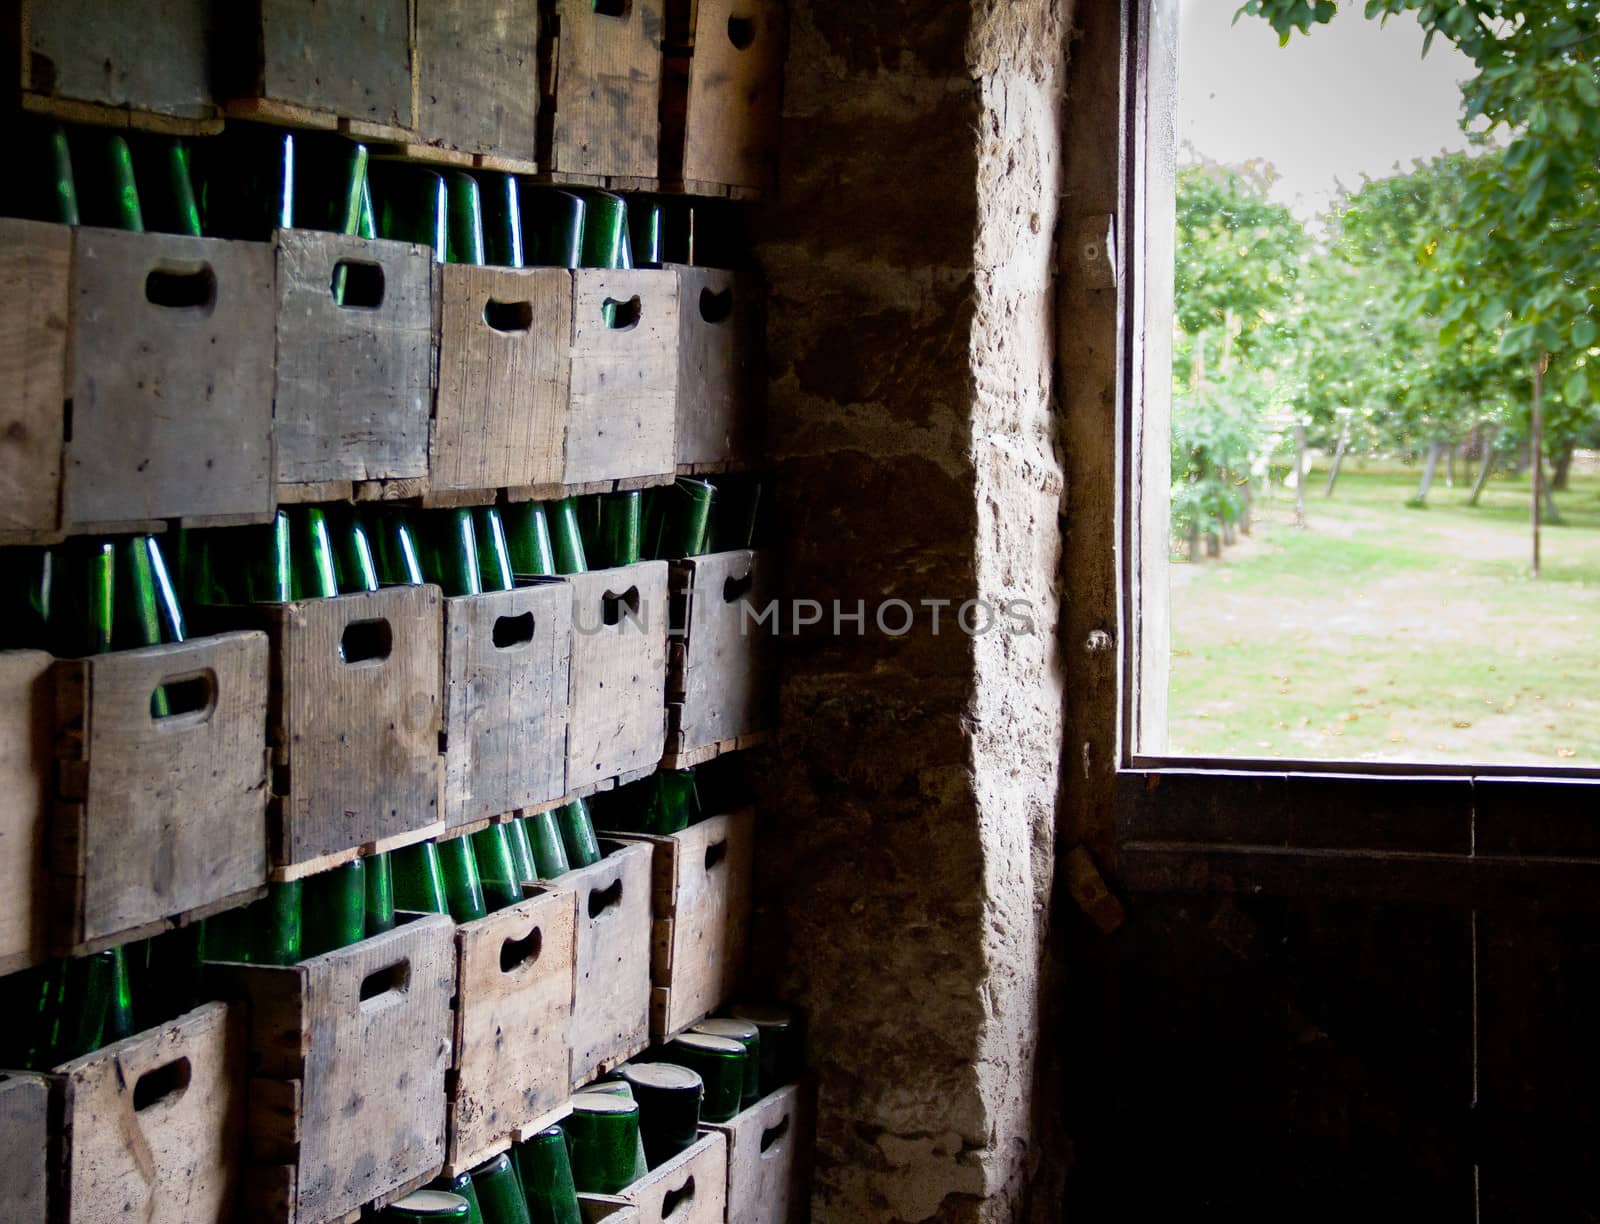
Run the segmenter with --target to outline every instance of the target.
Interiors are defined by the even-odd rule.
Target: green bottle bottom
[[[562,1128],[558,1126],[546,1129],[521,1144],[517,1150],[517,1161],[531,1224],[582,1224],[567,1144]]]
[[[476,1191],[484,1224],[530,1224],[529,1215],[522,1185],[516,1166],[508,1154],[502,1153],[471,1171],[471,1179]]]
[[[580,1192],[614,1194],[633,1182],[637,1168],[639,1144],[639,1116],[637,1104],[628,1097],[616,1094],[583,1092],[575,1095],[572,1101],[573,1111],[562,1125],[566,1133],[574,1182]]]
[[[547,881],[556,879],[571,869],[555,811],[549,810],[525,817],[523,822],[528,834],[538,880]]]

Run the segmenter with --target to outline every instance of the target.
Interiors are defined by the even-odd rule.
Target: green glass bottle
[[[468,1219],[471,1224],[484,1224],[481,1206],[474,1183],[472,1173],[465,1169],[453,1175],[441,1175],[432,1182],[428,1188],[437,1191],[443,1191],[458,1196],[468,1204]]]
[[[353,508],[346,507],[330,513],[330,530],[335,542],[336,583],[340,593],[370,592],[380,589],[376,560],[366,525]]]
[[[663,263],[662,203],[658,197],[634,193],[626,198],[629,234],[635,266],[642,268],[659,268]]]
[[[455,921],[462,924],[486,917],[488,912],[472,846],[469,837],[457,837],[439,843],[439,856],[445,884],[445,894],[450,914]]]
[[[706,552],[712,509],[716,496],[716,487],[707,481],[679,477],[675,482],[670,498],[669,529],[667,544],[672,559],[700,556]]]
[[[703,1020],[691,1026],[691,1031],[736,1040],[745,1048],[746,1054],[744,1079],[741,1096],[741,1109],[753,1104],[760,1098],[760,1033],[758,1027],[752,1022],[729,1017],[716,1017]]]
[[[523,818],[514,818],[504,823],[510,848],[517,882],[536,882],[539,878],[527,827]]]
[[[395,907],[400,910],[423,913],[450,913],[443,869],[437,844],[430,840],[392,851],[391,861]]]
[[[449,208],[445,180],[440,174],[404,163],[380,160],[369,163],[368,176],[372,183],[371,196],[376,215],[376,228],[379,238],[432,246],[437,262],[444,262],[448,243]]]
[[[803,1027],[798,1013],[792,1009],[772,1004],[740,1003],[728,1009],[733,1017],[755,1024],[761,1033],[760,1056],[760,1091],[763,1096],[799,1079],[805,1064]]]
[[[556,809],[556,823],[560,833],[568,864],[574,869],[586,867],[598,862],[601,856],[587,804],[581,797],[570,801]]]
[[[474,529],[477,546],[480,580],[485,591],[508,591],[514,588],[513,570],[510,559],[508,542],[501,513],[494,507],[480,507],[473,511]]]
[[[296,139],[290,132],[247,124],[229,129],[224,138],[204,142],[194,156],[203,229],[206,236],[253,241],[270,241],[275,230],[295,227]]]
[[[372,548],[379,583],[383,585],[421,585],[424,581],[419,550],[414,532],[405,514],[399,510],[368,508],[364,510],[367,537]]]
[[[636,1169],[639,1140],[639,1108],[630,1097],[611,1093],[584,1091],[572,1097],[572,1112],[564,1122],[574,1184],[580,1193],[616,1194],[633,1182]]]
[[[67,962],[61,1008],[56,1031],[56,1043],[50,1057],[54,1066],[71,1061],[131,1035],[135,1030],[129,969],[125,947],[120,946]]]
[[[529,1224],[529,1215],[524,1192],[517,1168],[508,1153],[502,1153],[471,1170],[471,1179],[477,1194],[483,1224]]]
[[[393,929],[396,923],[392,863],[388,851],[369,856],[366,860],[365,889],[365,936],[370,937]]]
[[[577,268],[581,266],[587,208],[585,200],[575,193],[551,189],[523,186],[520,195],[527,247],[526,256],[530,266]]]
[[[525,266],[519,183],[513,174],[490,173],[482,176],[482,200],[486,261],[495,266],[521,268]]]
[[[481,201],[478,183],[470,174],[455,172],[447,177],[448,200],[447,205],[448,224],[445,262],[483,266],[486,261]]]
[[[581,250],[581,266],[588,268],[625,269],[632,267],[626,204],[622,197],[608,192],[591,191],[583,193],[586,205]]]
[[[306,878],[303,899],[302,956],[309,958],[360,942],[365,936],[366,890],[366,863],[360,858]]]
[[[634,564],[640,560],[642,535],[642,491],[634,490],[604,495],[600,500],[601,516],[601,537],[604,565],[614,567]]]
[[[516,1157],[531,1224],[581,1224],[581,1218],[565,1135],[561,1127],[553,1125],[517,1146]]]
[[[707,1121],[720,1123],[729,1121],[739,1112],[742,1103],[748,1058],[745,1045],[734,1039],[691,1031],[679,1035],[667,1043],[661,1054],[662,1060],[686,1067],[698,1073],[703,1082],[705,1091],[702,1107],[703,1116]]]
[[[692,821],[697,799],[693,769],[681,770],[660,770],[651,777],[652,793],[647,808],[643,831],[654,835],[668,836],[686,829]]]
[[[423,557],[425,578],[430,582],[437,583],[448,596],[479,595],[483,590],[473,513],[470,509],[463,508],[446,511],[434,518],[431,539]]]
[[[293,534],[294,549],[290,556],[293,561],[294,599],[304,599],[333,597],[339,593],[334,560],[334,550],[325,511],[316,507],[305,507],[290,519],[296,529]]]
[[[508,558],[515,578],[553,576],[556,572],[555,556],[544,507],[540,502],[525,502],[511,506],[506,513]]]
[[[251,603],[287,603],[295,597],[292,537],[292,526],[287,511],[279,510],[270,524],[239,529],[245,537],[238,552],[232,556],[212,557],[213,572],[231,563],[242,570],[242,581],[238,584],[245,601]],[[219,546],[223,541],[214,534],[208,534],[208,547]]]
[[[43,137],[45,159],[49,170],[49,192],[42,205],[29,213],[39,219],[69,225],[78,225],[80,221],[77,191],[70,148],[64,128],[59,124],[49,124],[45,130]]]
[[[416,1191],[384,1208],[377,1218],[390,1224],[474,1224],[468,1200],[459,1195],[438,1189],[425,1189]]]
[[[80,185],[79,196],[80,213],[85,224],[143,233],[145,226],[132,152],[127,138],[115,132],[84,132],[82,137],[85,144],[99,146],[92,155],[74,158],[75,167],[90,167],[90,173],[81,176],[85,181]]]
[[[201,957],[209,961],[281,965],[296,964],[302,957],[302,915],[303,880],[268,883],[268,896],[244,907],[219,914],[205,920],[202,940]]]
[[[565,575],[587,572],[588,566],[584,548],[579,512],[578,499],[569,497],[550,504],[548,511],[557,573]]]
[[[541,881],[553,880],[570,870],[563,840],[554,810],[548,810],[523,817],[533,855],[537,879]]]
[[[696,263],[694,244],[696,213],[694,202],[690,197],[663,197],[660,212],[660,247],[661,263],[691,266]]]
[[[657,1167],[694,1144],[697,1139],[704,1088],[700,1075],[691,1069],[667,1062],[626,1063],[620,1070],[639,1106],[641,1134],[649,1166]]]
[[[141,176],[140,195],[144,222],[152,231],[199,237],[202,233],[200,209],[194,183],[190,150],[181,140],[151,138],[138,149],[146,174]]]
[[[517,903],[522,897],[517,871],[505,824],[496,823],[469,835],[482,893],[482,903],[488,911],[495,911]]]
[[[309,134],[302,137],[297,172],[293,185],[293,212],[298,227],[354,236],[359,232],[364,188],[368,175],[369,151],[366,145],[337,136]],[[335,288],[336,301],[341,296]]]

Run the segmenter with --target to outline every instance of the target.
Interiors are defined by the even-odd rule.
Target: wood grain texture
[[[0,959],[0,973],[9,973],[43,961],[46,954],[46,911],[45,836],[52,775],[54,679],[50,671],[53,661],[47,653],[35,651],[0,651],[0,792],[6,799],[0,810]]]
[[[239,71],[232,81],[232,97],[254,96],[343,117],[410,129],[414,122],[411,32],[412,18],[410,0],[366,0],[359,4],[319,2],[315,0],[254,0],[259,20],[242,19],[231,29],[239,61]]]
[[[758,462],[762,454],[764,379],[761,357],[765,342],[761,297],[755,277],[721,269],[681,266],[674,269],[678,279],[679,318],[675,445],[676,465],[725,465],[724,469],[748,467]]]
[[[574,986],[576,894],[564,888],[529,889],[530,895],[519,904],[456,928],[458,958],[452,1088],[447,1162],[455,1168],[475,1165],[515,1134],[550,1119],[568,1100],[571,1084],[569,1032]],[[502,956],[517,953],[517,942],[536,940],[527,958],[505,967]]]
[[[75,231],[70,354],[73,420],[64,473],[63,514],[69,528],[181,517],[191,523],[261,521],[271,518],[273,261],[270,245],[82,228]],[[211,278],[209,302],[198,306],[163,306],[150,301],[147,277],[177,274],[192,288]]]
[[[537,66],[538,0],[416,0],[418,87],[416,124],[419,138],[458,150],[534,160],[537,150],[536,111],[539,91]]]
[[[576,895],[575,980],[569,1039],[573,1088],[586,1083],[647,1047],[649,1040],[652,847],[644,844],[601,839],[602,860],[561,877],[559,884]]]
[[[572,597],[571,693],[568,719],[567,790],[654,765],[660,756],[663,732],[666,658],[667,563],[645,562],[636,565],[568,576]],[[606,624],[608,605],[616,623]]]
[[[638,1208],[632,1204],[612,1196],[579,1195],[579,1205],[583,1224],[639,1224],[640,1217]]]
[[[45,1077],[21,1072],[7,1072],[0,1076],[0,1200],[16,1220],[46,1221],[51,1159],[50,1083]]]
[[[760,550],[739,550],[672,562],[674,630],[682,635],[670,651],[668,752],[685,756],[705,747],[767,730],[774,725],[776,713],[777,643],[770,618],[764,625],[757,620],[777,597],[777,582],[769,555]]]
[[[25,88],[40,95],[193,119],[204,119],[216,114],[211,87],[211,5],[208,0],[149,0],[137,5],[117,0],[20,0],[29,40],[24,58]]]
[[[664,30],[664,0],[630,0],[620,18],[595,12],[589,0],[554,0],[559,32],[549,170],[568,173],[652,178],[658,175],[659,153],[658,125],[662,74],[661,41]]]
[[[213,1224],[231,1218],[244,1113],[245,1014],[241,1008],[211,1002],[159,1028],[151,1029],[58,1068],[64,1079],[62,1151],[63,1218],[75,1224],[119,1224],[130,1219],[166,1224]],[[146,1091],[155,1092],[166,1067],[174,1077],[170,1090],[147,1103],[140,1099],[140,1079],[155,1072]]]
[[[694,48],[689,67],[682,178],[687,181],[704,181],[762,189],[771,185],[775,172],[787,20],[786,5],[780,0],[696,0]]]
[[[0,383],[5,389],[0,398],[0,543],[48,542],[59,536],[62,453],[65,426],[66,366],[72,231],[69,227],[24,220],[0,219]]]
[[[566,269],[513,269],[448,265],[441,268],[438,394],[431,438],[429,471],[431,491],[483,490],[561,482],[565,466],[565,439],[571,340],[572,276]],[[526,304],[525,330],[499,330],[487,322],[492,303],[515,312]]]
[[[451,828],[517,810],[545,805],[564,795],[572,597],[565,581],[549,580],[507,591],[445,599],[444,761],[445,823]],[[503,647],[496,646],[497,625],[531,616],[531,638]]]
[[[670,270],[619,270],[581,269],[574,273],[572,356],[564,481],[569,485],[598,480],[673,473],[677,367],[678,294],[676,273]],[[606,325],[606,303],[619,304],[618,316],[636,309],[636,321],[620,328]]]
[[[585,1219],[614,1220],[610,1215],[589,1215],[592,1209],[625,1204],[637,1207],[639,1224],[664,1224],[669,1218],[673,1224],[726,1224],[728,1147],[725,1134],[703,1128],[701,1138],[683,1152],[654,1169],[615,1196],[579,1195]]]
[[[65,952],[263,888],[267,878],[267,825],[266,711],[268,696],[268,641],[260,632],[242,632],[61,662],[56,668],[57,755],[61,762],[51,854],[57,925],[51,940]],[[196,680],[206,687],[203,708],[156,719],[151,712],[152,696],[161,685]]]
[[[280,231],[276,240],[278,285],[276,386],[273,424],[277,455],[276,478],[281,484],[426,476],[433,380],[433,255],[429,247],[310,231]],[[330,291],[339,262],[376,266],[382,277],[382,301],[377,307],[339,306]]]
[[[725,1135],[728,1146],[727,1224],[801,1224],[809,1218],[809,1173],[814,1142],[815,1093],[810,1085],[794,1084],[777,1090],[743,1111],[726,1124],[711,1124],[706,1128]]]

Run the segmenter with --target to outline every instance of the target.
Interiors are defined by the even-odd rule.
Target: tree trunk
[[[1446,462],[1446,487],[1454,489],[1455,485],[1455,471],[1456,445],[1452,442],[1445,447]]]
[[[1349,422],[1347,418],[1342,425],[1334,456],[1326,483],[1324,493],[1325,498],[1331,497],[1335,487],[1346,451],[1349,435]]]
[[[1469,483],[1473,482],[1473,435],[1469,434],[1468,438],[1458,445],[1463,469],[1463,481]]]
[[[1473,507],[1477,505],[1493,466],[1493,443],[1496,432],[1495,426],[1486,426],[1482,435],[1480,444],[1483,449],[1481,464],[1468,504]]]
[[[1551,458],[1552,471],[1551,488],[1556,491],[1567,492],[1571,466],[1574,458],[1575,446],[1569,441],[1559,449]]]
[[[1191,523],[1187,533],[1188,559],[1191,563],[1198,563],[1201,559],[1201,533],[1198,523]]]
[[[1417,493],[1412,500],[1414,506],[1423,506],[1432,486],[1441,452],[1445,447],[1440,440],[1435,439],[1430,444],[1424,469]]]
[[[1241,497],[1242,503],[1239,524],[1240,534],[1247,536],[1251,534],[1252,524],[1253,496],[1253,482],[1247,480],[1241,490]]]
[[[1306,527],[1304,487],[1306,475],[1305,453],[1306,449],[1306,432],[1303,424],[1295,424],[1294,429],[1296,475],[1295,498],[1295,525],[1300,528]]]

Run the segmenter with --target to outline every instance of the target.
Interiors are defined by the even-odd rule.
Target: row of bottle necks
[[[275,230],[300,228],[416,243],[432,247],[439,262],[509,267],[640,268],[674,264],[733,268],[744,260],[743,209],[727,201],[544,186],[506,172],[439,170],[397,158],[370,155],[366,145],[336,135],[292,132],[241,124],[216,137],[184,139],[68,125],[38,118],[27,122],[21,141],[26,169],[0,188],[0,210],[11,216],[75,225],[265,242]]]

